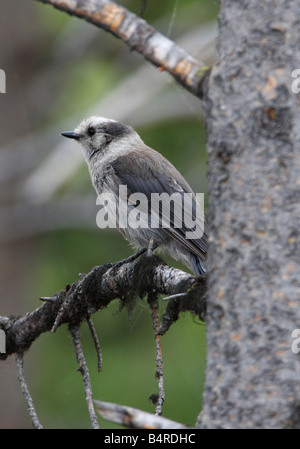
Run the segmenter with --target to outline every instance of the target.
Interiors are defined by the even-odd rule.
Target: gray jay
[[[132,127],[114,120],[93,116],[81,122],[74,131],[61,133],[63,136],[77,140],[82,145],[84,156],[88,166],[92,182],[97,194],[110,194],[116,205],[115,213],[118,227],[124,237],[138,248],[147,248],[150,242],[154,246],[166,251],[176,260],[180,261],[193,271],[195,275],[200,275],[206,272],[204,264],[207,252],[207,229],[203,216],[197,213],[196,197],[188,183],[172,164],[159,153],[146,145]],[[178,208],[174,202],[170,202],[168,210],[170,216],[166,220],[161,201],[153,201],[162,198],[161,194],[166,194],[170,197],[180,199],[180,204],[184,204],[183,209]],[[143,226],[128,226],[127,219],[129,214],[137,205],[144,206],[139,209],[140,215],[144,217]],[[120,206],[120,190],[120,186],[126,186],[126,208]],[[192,232],[192,237],[187,237],[187,232]],[[141,199],[149,200],[145,204]]]

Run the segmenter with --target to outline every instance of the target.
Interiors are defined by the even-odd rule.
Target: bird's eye
[[[93,127],[89,127],[87,131],[87,132],[89,136],[93,136],[96,132],[95,128]]]

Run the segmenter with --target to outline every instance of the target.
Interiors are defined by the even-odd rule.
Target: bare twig
[[[130,407],[122,405],[106,402],[95,400],[94,402],[96,406],[98,413],[105,419],[130,428],[149,429],[190,429],[183,424],[152,414]]]
[[[156,414],[160,414],[164,399],[161,349],[159,336],[166,332],[172,323],[178,319],[180,311],[190,310],[203,320],[205,316],[205,300],[206,280],[205,276],[194,277],[177,269],[166,266],[159,257],[151,255],[151,251],[147,252],[138,259],[123,264],[111,271],[112,264],[96,267],[71,285],[67,284],[65,289],[51,296],[43,297],[44,301],[40,307],[20,318],[8,317],[0,317],[0,329],[4,330],[6,337],[6,353],[0,353],[0,359],[5,359],[9,355],[15,352],[20,384],[35,428],[41,428],[35,412],[34,405],[24,378],[23,367],[23,353],[30,347],[32,342],[42,333],[57,327],[64,323],[68,323],[84,384],[85,395],[93,428],[99,428],[92,401],[92,393],[89,373],[80,342],[80,322],[87,320],[97,349],[98,359],[98,369],[102,367],[101,352],[95,330],[89,318],[91,314],[105,307],[115,298],[122,298],[123,303],[130,306],[138,295],[141,299],[147,294],[152,305],[153,321],[157,349],[156,356],[156,374],[159,380],[159,393],[156,399]],[[159,326],[157,311],[157,294],[175,295],[181,292],[188,292],[182,303],[177,298],[169,301],[166,311],[162,319],[162,325]]]
[[[135,50],[142,54],[145,58],[156,66],[168,72],[184,87],[195,95],[202,97],[203,91],[203,83],[208,73],[208,68],[200,63],[188,53],[180,47],[157,31],[144,20],[129,11],[123,7],[109,0],[86,0],[83,2],[80,0],[40,0],[41,2],[49,4],[60,10],[67,12],[67,13],[84,19],[122,39],[132,50]]]
[[[93,323],[90,317],[87,317],[87,321],[93,340],[97,355],[97,362],[98,372],[101,372],[102,370],[102,355],[100,346],[97,334]]]
[[[31,396],[25,379],[23,366],[24,354],[23,352],[17,352],[15,356],[18,375],[18,378],[22,392],[26,402],[29,414],[32,420],[33,427],[36,429],[41,429],[43,428],[38,419],[35,409],[32,397]]]
[[[148,0],[140,0],[140,16],[142,17],[145,11],[146,11]]]
[[[151,400],[155,403],[156,407],[155,411],[155,415],[162,415],[162,408],[165,398],[164,386],[163,373],[163,364],[161,344],[161,339],[159,333],[158,335],[159,326],[158,305],[158,301],[156,297],[155,299],[149,301],[151,312],[152,323],[156,345],[156,371],[155,375],[158,380],[158,394],[150,396]]]
[[[92,397],[92,391],[91,384],[88,367],[84,355],[80,339],[80,324],[72,324],[74,325],[69,325],[69,329],[71,333],[72,337],[73,344],[79,366],[79,370],[82,376],[84,385],[85,396],[91,421],[92,427],[94,429],[99,429],[98,420],[94,409]]]
[[[148,257],[143,254],[138,261],[124,264],[117,270],[110,270],[112,264],[95,267],[81,279],[54,295],[49,295],[52,299],[45,302],[35,310],[19,318],[11,317],[0,317],[0,329],[4,329],[6,336],[6,354],[0,354],[0,359],[5,359],[8,355],[28,349],[41,333],[49,331],[53,328],[54,322],[56,328],[64,323],[78,323],[86,320],[88,316],[100,309],[105,308],[114,298],[121,298],[125,305],[134,298],[138,297],[142,298],[154,289],[157,294],[171,295],[186,292],[186,296],[182,299],[176,298],[169,301],[165,312],[162,318],[162,323],[158,331],[160,335],[164,334],[168,329],[178,318],[181,311],[190,311],[201,319],[205,319],[206,302],[205,298],[206,288],[206,276],[200,276],[196,278],[180,270],[165,265],[163,261],[157,256]]]

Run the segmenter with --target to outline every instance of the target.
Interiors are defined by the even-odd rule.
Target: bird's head
[[[64,137],[71,138],[82,144],[84,155],[88,163],[89,163],[96,157],[102,156],[109,151],[110,152],[118,152],[120,155],[130,144],[132,145],[136,142],[140,141],[140,138],[133,128],[120,122],[114,120],[95,116],[89,118],[84,120],[76,127],[74,131],[61,133]]]

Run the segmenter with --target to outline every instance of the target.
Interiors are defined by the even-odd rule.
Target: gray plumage
[[[144,144],[139,135],[129,126],[113,120],[99,117],[92,117],[82,122],[73,132],[61,133],[66,137],[73,138],[82,144],[84,156],[89,169],[93,185],[97,193],[110,193],[114,195],[115,199],[119,200],[119,185],[126,185],[128,195],[139,192],[144,194],[149,201],[149,208],[146,212],[149,224],[151,219],[151,193],[161,194],[164,192],[170,195],[177,193],[185,202],[190,213],[190,220],[186,220],[180,228],[175,227],[177,210],[174,205],[170,212],[170,226],[166,228],[162,227],[155,229],[149,227],[134,229],[127,227],[120,229],[125,238],[139,248],[147,247],[151,237],[161,250],[166,251],[175,259],[181,261],[197,275],[205,273],[204,261],[207,253],[207,227],[204,221],[196,215],[196,204],[195,195],[187,182],[174,166],[165,158],[161,154]],[[192,229],[185,223],[196,219],[197,224],[204,232],[199,233],[199,238],[187,239],[186,232]],[[161,211],[157,211],[156,215],[161,226],[162,220]],[[117,213],[118,223],[122,218],[118,208]],[[128,207],[132,208],[137,206],[128,202]]]

